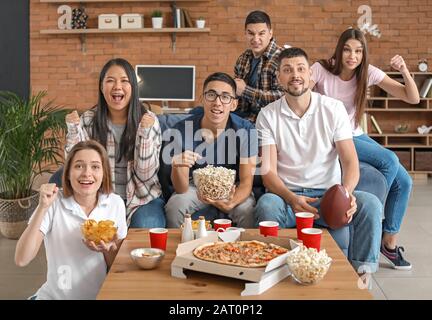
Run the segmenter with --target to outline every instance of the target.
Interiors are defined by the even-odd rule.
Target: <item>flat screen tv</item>
[[[163,101],[163,105],[166,106],[168,101],[195,101],[195,66],[173,65],[136,65],[136,72],[139,89],[139,99],[142,101],[148,100]]]

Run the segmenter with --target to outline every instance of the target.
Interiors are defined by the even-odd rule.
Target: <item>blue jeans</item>
[[[141,206],[133,213],[129,227],[132,228],[166,228],[166,220],[164,208],[165,204],[164,199],[160,197],[153,200],[146,204]]]
[[[329,229],[330,233],[341,248],[346,244],[339,243],[341,239],[349,239],[348,258],[355,269],[358,270],[361,265],[369,265],[371,272],[376,272],[378,267],[381,238],[381,219],[382,205],[377,197],[366,192],[358,191],[354,191],[354,195],[357,199],[357,211],[354,215],[352,220],[348,226],[335,230]],[[257,226],[260,221],[270,220],[279,222],[281,228],[294,228],[296,225],[295,215],[290,205],[286,204],[282,198],[272,193],[266,193],[259,199],[255,209],[255,217]],[[321,189],[305,189],[294,192],[297,194],[312,197],[322,197],[325,191]],[[328,227],[321,216],[319,219],[315,220],[314,224],[323,227]],[[321,199],[310,204],[319,210]]]
[[[395,234],[400,231],[400,227],[408,206],[409,199],[412,188],[412,180],[409,174],[400,163],[398,158],[395,153],[381,146],[374,140],[365,134],[353,138],[358,156],[359,161],[370,164],[383,174],[386,179],[388,187],[388,193],[384,209],[383,233]]]

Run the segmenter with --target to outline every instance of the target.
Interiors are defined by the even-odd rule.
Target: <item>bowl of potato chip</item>
[[[315,284],[324,278],[330,267],[332,260],[326,253],[325,249],[318,251],[314,248],[308,248],[302,245],[288,253],[287,263],[293,279],[300,284],[305,285]]]
[[[108,220],[102,220],[98,222],[92,219],[87,219],[81,226],[81,231],[85,239],[89,241],[93,241],[97,246],[102,241],[108,243],[112,241],[117,232],[117,227],[114,226],[114,221]]]
[[[163,250],[155,248],[138,248],[131,251],[130,255],[135,264],[142,269],[152,269],[157,267],[163,259],[165,254]]]

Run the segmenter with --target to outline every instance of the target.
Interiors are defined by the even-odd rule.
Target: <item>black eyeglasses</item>
[[[219,97],[220,100],[222,104],[227,104],[231,103],[233,99],[237,99],[236,98],[230,95],[225,93],[219,94],[212,90],[210,90],[205,92],[204,93],[204,98],[209,102],[214,102]]]

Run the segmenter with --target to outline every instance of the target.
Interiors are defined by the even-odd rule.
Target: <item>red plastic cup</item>
[[[303,240],[303,238],[301,230],[305,228],[312,228],[313,226],[314,218],[314,214],[307,212],[299,212],[295,214],[296,218],[297,234],[298,241],[299,240]]]
[[[303,239],[303,244],[308,248],[314,248],[318,251],[320,251],[320,246],[322,230],[321,229],[313,228],[305,228],[301,230]]]
[[[166,251],[168,229],[162,228],[153,228],[149,230],[151,248],[157,248]]]
[[[263,221],[259,223],[259,226],[260,234],[266,236],[276,236],[278,235],[278,231],[279,223],[275,221]]]
[[[217,219],[213,221],[214,226],[214,230],[220,232],[224,232],[227,228],[231,227],[232,221],[228,219]]]

